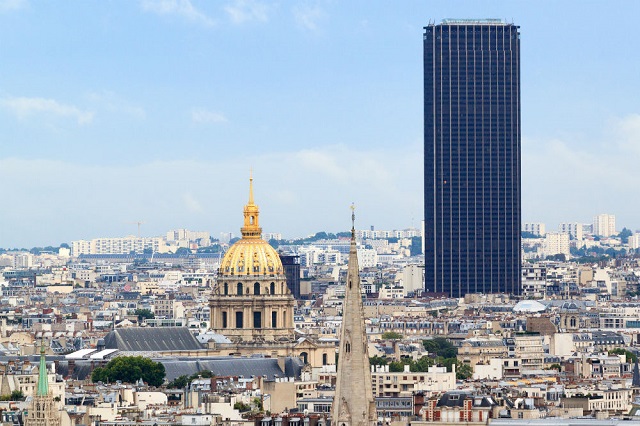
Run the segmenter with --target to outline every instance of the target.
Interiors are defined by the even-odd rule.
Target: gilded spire
[[[258,206],[254,203],[253,188],[253,178],[251,172],[249,182],[249,199],[244,208],[244,225],[241,229],[243,239],[257,239],[261,238],[262,230],[259,225],[259,211]]]
[[[41,344],[40,358],[39,373],[37,389],[37,396],[47,396],[49,392],[48,385],[48,379],[46,363],[45,354],[44,338]]]
[[[250,172],[250,180],[249,195],[249,199],[248,203],[249,205],[253,205],[254,203],[253,188],[253,184],[252,169]]]

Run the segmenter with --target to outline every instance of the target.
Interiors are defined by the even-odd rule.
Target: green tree
[[[233,408],[241,412],[245,412],[250,410],[250,406],[249,405],[242,402],[236,402]]]
[[[561,370],[561,365],[557,363],[555,363],[550,366],[550,369],[555,370],[557,370],[559,373]]]
[[[274,249],[278,249],[278,248],[280,244],[278,240],[274,239],[270,239],[268,242]]]
[[[142,321],[144,319],[151,319],[155,318],[154,314],[151,310],[147,309],[137,309],[134,311],[134,315],[138,316],[138,321]]]
[[[434,359],[428,356],[423,356],[412,364],[411,369],[412,372],[427,372],[429,367],[433,366],[434,364]]]
[[[403,359],[400,361],[393,361],[388,364],[389,366],[389,371],[392,372],[403,372],[404,370],[404,366],[407,365],[411,365],[411,360]]]
[[[216,376],[209,370],[203,370],[193,374],[189,376],[185,375],[180,376],[176,378],[167,384],[167,388],[176,388],[180,389],[184,388],[188,385],[194,380],[200,378],[211,378]]]
[[[141,356],[125,356],[113,358],[105,367],[96,368],[93,372],[91,378],[93,382],[106,382],[121,381],[125,383],[133,383],[140,379],[151,386],[159,386],[163,383],[165,375],[165,368],[163,364]]]
[[[190,249],[185,247],[180,247],[176,250],[175,254],[177,255],[181,255],[190,254],[192,253]]]
[[[167,384],[167,388],[172,389],[182,389],[186,387],[189,383],[189,376],[185,375],[181,375],[173,380]]]
[[[374,357],[370,357],[370,365],[378,366],[379,365],[387,365],[388,363],[387,359],[385,357],[373,356]]]
[[[609,355],[625,355],[626,357],[626,362],[629,363],[635,363],[638,358],[635,354],[623,348],[616,348],[609,351]]]
[[[633,232],[625,227],[624,227],[620,233],[619,232],[618,236],[621,240],[623,244],[627,244],[628,242],[629,237],[633,235]]]
[[[423,345],[428,352],[437,356],[445,358],[455,358],[457,355],[457,350],[449,341],[449,340],[443,337],[437,337],[427,340],[423,340]]]
[[[399,333],[392,331],[388,331],[383,333],[382,334],[382,339],[391,340],[399,340],[403,338],[403,335]]]
[[[473,375],[473,369],[470,364],[458,362],[456,368],[456,378],[460,380],[465,380],[469,378]]]

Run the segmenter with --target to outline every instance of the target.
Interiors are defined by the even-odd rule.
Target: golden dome
[[[226,253],[222,261],[220,269],[220,275],[225,276],[251,276],[274,275],[283,274],[283,267],[279,256],[275,249],[266,242],[261,237],[262,230],[259,225],[259,210],[253,199],[253,180],[251,176],[250,181],[249,201],[244,208],[244,225],[241,229],[242,239],[233,244]]]

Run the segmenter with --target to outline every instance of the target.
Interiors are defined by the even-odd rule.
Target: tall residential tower
[[[519,27],[493,19],[483,20],[446,20],[439,24],[426,26],[423,40],[424,54],[424,123],[425,141],[424,158],[425,180],[425,291],[447,294],[452,297],[461,297],[468,293],[520,293],[520,231],[521,225],[520,186],[520,50]]]

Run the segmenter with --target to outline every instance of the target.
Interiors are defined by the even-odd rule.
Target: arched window
[[[228,295],[229,293],[229,288],[228,283],[225,282],[223,286],[223,293],[224,295]]]
[[[300,355],[300,357],[303,361],[306,365],[308,362],[308,356],[307,352],[303,352]]]
[[[238,295],[242,296],[243,294],[243,287],[242,283],[238,283],[237,286],[237,295]]]
[[[350,343],[346,343],[345,348],[346,353],[350,353],[351,349],[351,347]]]
[[[255,282],[254,285],[254,295],[260,295],[260,284],[257,282]]]
[[[270,294],[273,295],[275,294],[275,284],[276,283],[272,282],[270,284]]]

